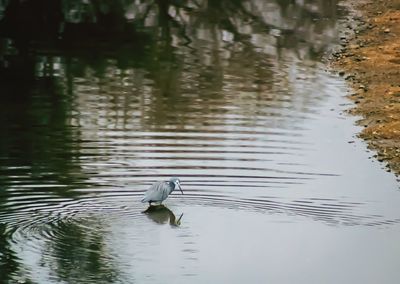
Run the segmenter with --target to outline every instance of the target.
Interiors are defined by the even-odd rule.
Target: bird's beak
[[[179,183],[177,183],[177,185],[182,194],[183,194],[183,191]]]
[[[183,216],[183,212],[178,219],[177,222],[178,226],[179,225],[181,224],[181,220]]]

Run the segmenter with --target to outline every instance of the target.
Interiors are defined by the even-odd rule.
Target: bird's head
[[[174,190],[177,189],[179,189],[183,195],[183,191],[180,184],[180,179],[176,177],[172,177],[170,180],[170,183],[171,181],[174,185]]]

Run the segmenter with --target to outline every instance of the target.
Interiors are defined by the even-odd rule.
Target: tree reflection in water
[[[110,156],[122,163],[126,157],[107,148],[95,149],[82,147],[84,141],[102,141],[110,127],[115,130],[147,131],[196,129],[208,124],[207,117],[223,120],[227,110],[213,108],[212,102],[234,101],[236,114],[246,118],[247,127],[257,124],[256,111],[273,112],[266,101],[290,109],[303,109],[310,99],[306,90],[297,89],[290,75],[298,61],[307,61],[305,72],[312,73],[315,60],[321,57],[336,37],[337,0],[276,1],[272,0],[221,0],[217,1],[199,0],[127,0],[123,1],[87,0],[18,0],[0,2],[0,133],[0,170],[6,169],[0,180],[0,208],[11,216],[15,209],[5,206],[16,189],[14,177],[28,177],[27,184],[37,185],[27,189],[43,196],[54,196],[77,199],[83,195],[82,190],[78,193],[72,190],[98,186],[92,179],[93,170],[83,167],[81,156],[91,149],[90,156],[103,158]],[[52,225],[58,236],[47,240],[42,258],[43,265],[48,266],[55,277],[69,283],[79,279],[81,283],[109,283],[121,277],[114,260],[107,255],[101,228],[94,232],[76,224],[61,221]],[[7,282],[24,270],[24,261],[16,255],[10,235],[18,226],[17,222],[9,228],[0,221],[0,276]],[[182,215],[177,219],[171,210],[163,206],[146,210],[145,214],[156,223],[179,225]],[[272,119],[264,122],[266,128],[292,122]],[[280,89],[285,91],[285,100],[281,99]],[[46,183],[46,188],[36,187]]]
[[[52,232],[52,238],[47,240],[42,256],[42,264],[50,268],[55,278],[59,281],[65,281],[65,283],[114,283],[121,280],[122,276],[117,268],[116,259],[113,259],[107,252],[103,238],[103,233],[100,227],[96,223],[97,222],[89,222],[81,226],[79,224],[64,222],[59,222],[55,224]],[[99,228],[95,231],[93,228]]]

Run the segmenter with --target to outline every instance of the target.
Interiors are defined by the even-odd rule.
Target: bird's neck
[[[175,183],[173,182],[169,182],[170,188],[170,194],[175,188]]]

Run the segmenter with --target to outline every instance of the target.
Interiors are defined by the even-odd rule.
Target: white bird
[[[154,183],[146,192],[144,197],[141,201],[142,203],[149,202],[150,207],[152,202],[159,202],[160,204],[170,195],[173,190],[178,189],[183,193],[182,189],[180,185],[180,181],[179,178],[173,177],[168,181],[162,181]]]

